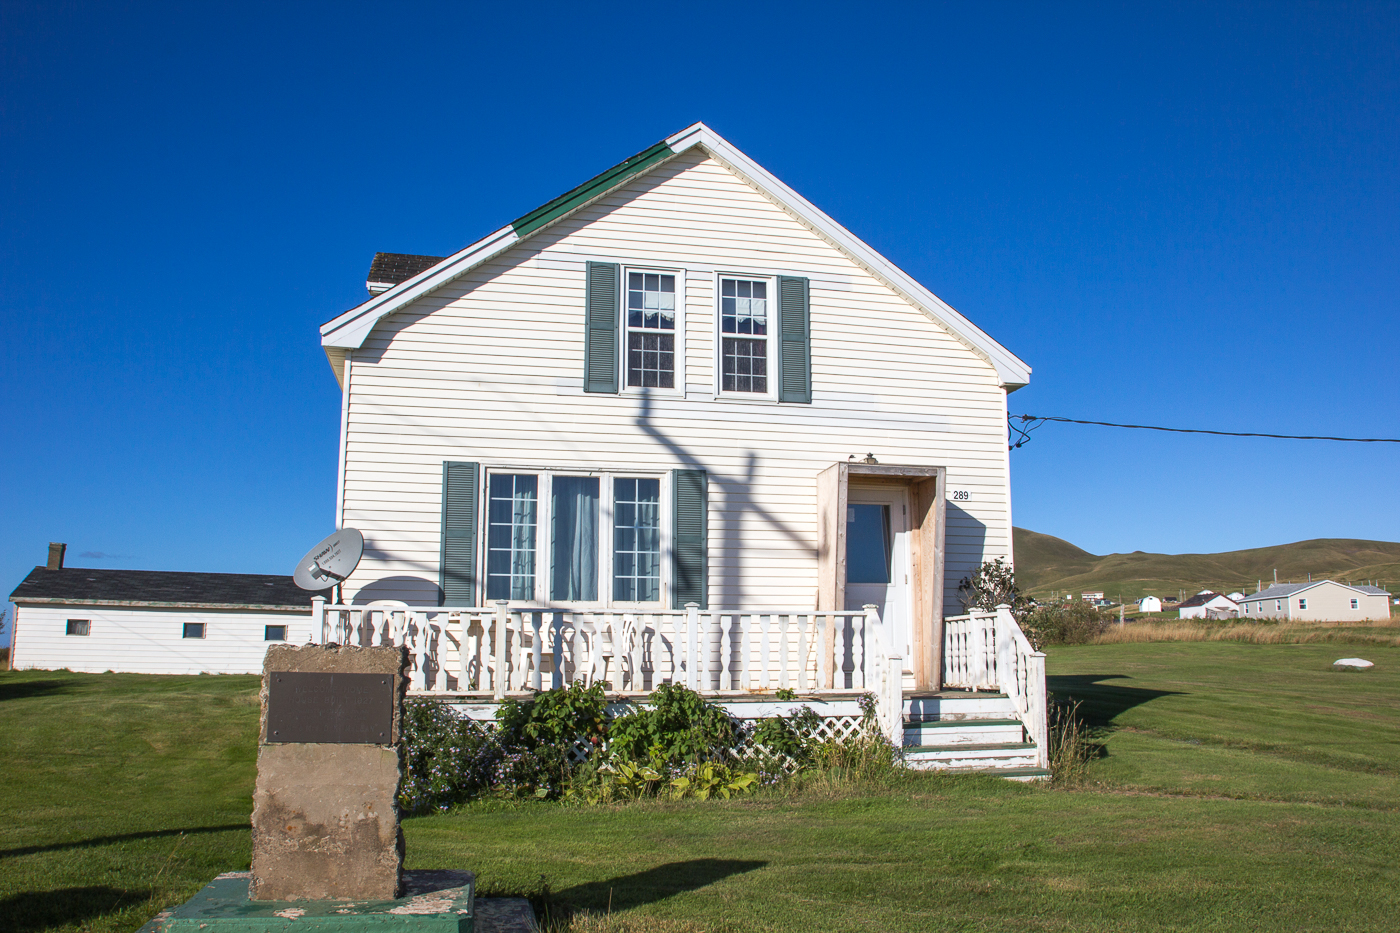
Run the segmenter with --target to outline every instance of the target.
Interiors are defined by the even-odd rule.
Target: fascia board
[[[873,275],[883,281],[993,366],[1002,385],[1010,391],[1028,384],[1031,368],[966,318],[814,205],[702,123],[697,123],[668,138],[666,142],[676,154],[697,145],[746,179]]]
[[[448,257],[433,267],[329,321],[320,328],[323,346],[353,349],[360,347],[374,326],[381,318],[465,274],[477,266],[515,245],[520,239],[512,227],[506,226]]]

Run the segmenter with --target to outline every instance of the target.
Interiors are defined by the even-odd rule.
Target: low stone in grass
[[[1343,671],[1365,671],[1375,666],[1371,661],[1358,658],[1345,658],[1335,661],[1332,666],[1334,670]]]

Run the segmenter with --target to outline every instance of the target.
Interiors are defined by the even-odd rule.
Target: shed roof
[[[310,609],[312,597],[318,594],[297,587],[290,576],[273,575],[72,568],[53,570],[36,566],[9,597],[16,604],[71,604],[227,608]],[[318,593],[329,597],[329,589]]]

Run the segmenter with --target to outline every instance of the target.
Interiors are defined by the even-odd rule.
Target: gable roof
[[[316,593],[298,588],[290,576],[273,575],[72,568],[54,570],[36,566],[10,596],[10,601],[19,604],[72,604],[226,609],[235,608],[310,611],[312,596],[329,596],[330,589]]]
[[[1383,589],[1368,585],[1354,585],[1342,583],[1328,579],[1299,583],[1274,584],[1267,588],[1247,596],[1245,601],[1251,601],[1269,599],[1279,599],[1326,584],[1331,584],[1349,589],[1367,595],[1379,595],[1390,596],[1389,592]]]
[[[1224,600],[1232,605],[1236,605],[1235,601],[1224,595],[1213,592],[1200,593],[1178,604],[1176,608],[1190,608],[1200,606],[1206,606],[1216,600]]]
[[[1000,383],[1010,391],[1028,384],[1031,370],[1029,366],[938,297],[701,122],[695,123],[594,177],[432,266],[322,325],[322,343],[339,380],[343,378],[344,351],[360,347],[378,321],[461,276],[541,230],[682,153],[697,147],[759,190],[764,195],[940,325],[995,369]]]

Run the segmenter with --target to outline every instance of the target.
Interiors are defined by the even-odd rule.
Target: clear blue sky
[[[70,543],[70,565],[280,573],[333,526],[339,392],[318,343],[317,324],[362,301],[365,272],[375,250],[446,254],[692,121],[703,119],[1033,365],[1032,386],[1012,395],[1012,410],[1114,421],[1289,433],[1400,436],[1400,335],[1400,7],[1395,4],[832,4],[675,4],[628,8],[578,4],[35,4],[5,0],[0,6],[0,312],[3,327],[0,585],[14,587],[54,539]],[[1189,438],[1051,425],[1013,456],[1015,521],[1095,550],[1215,551],[1324,536],[1400,538],[1400,447]]]

